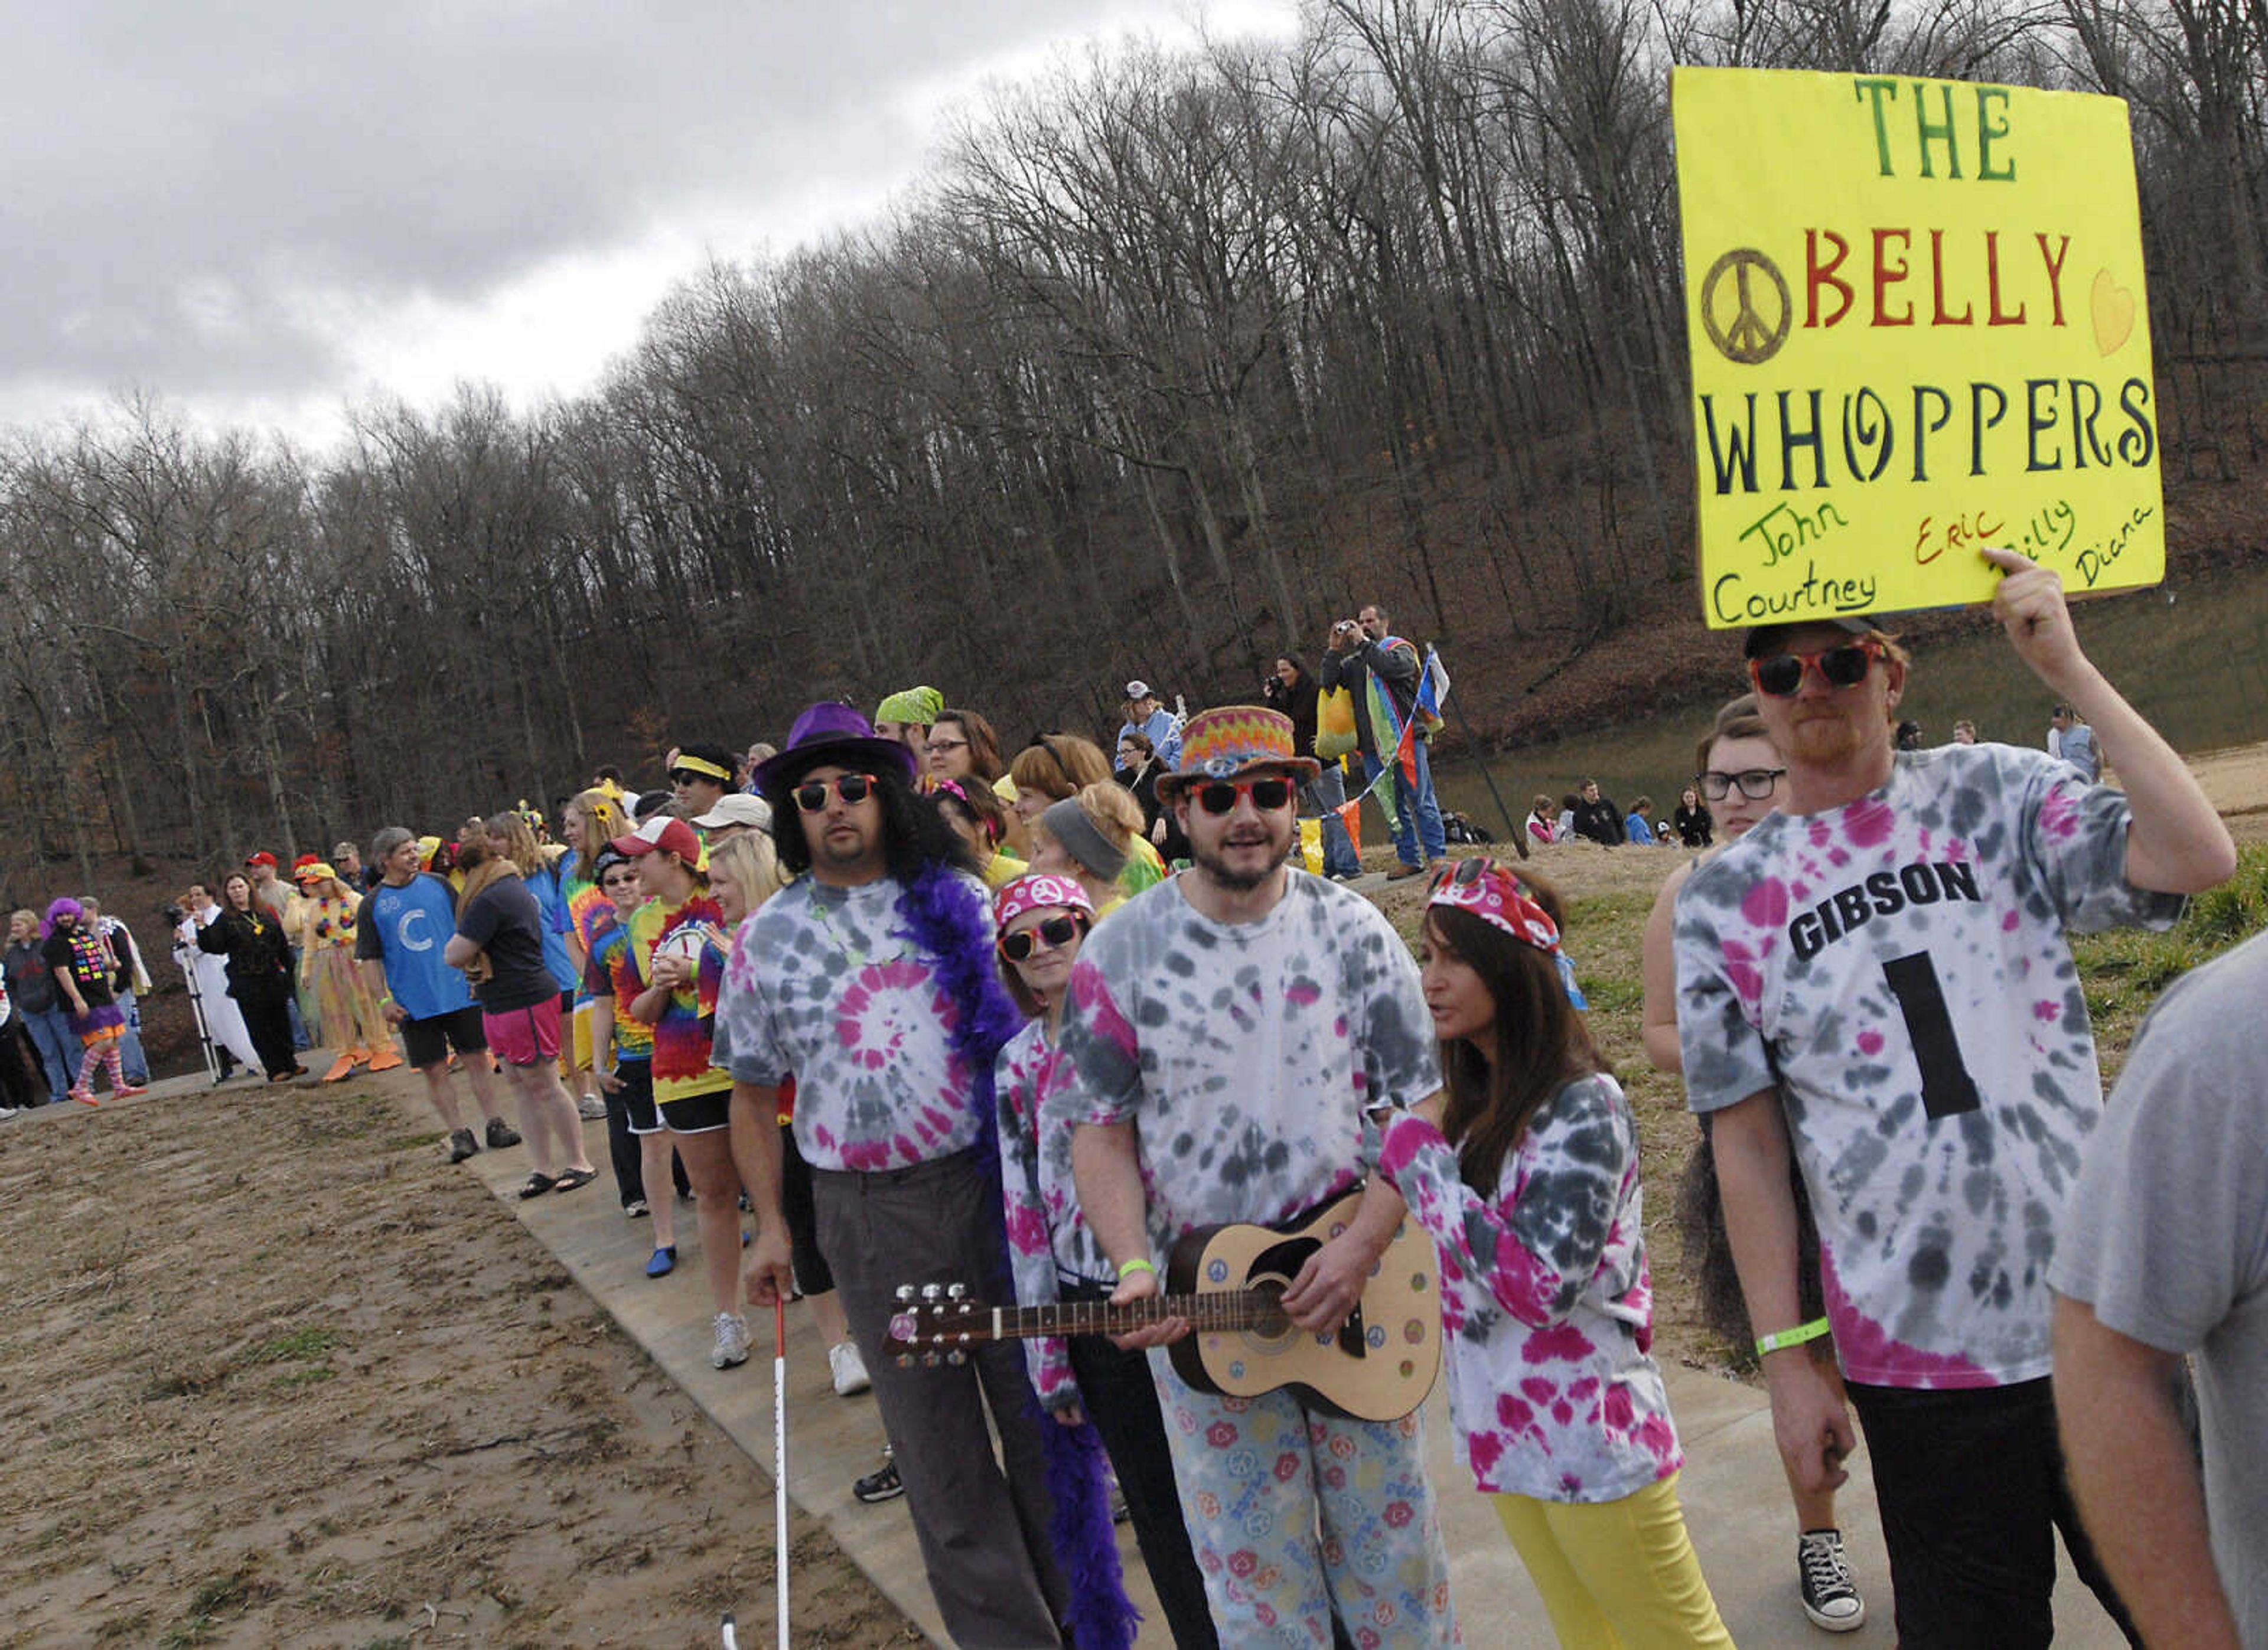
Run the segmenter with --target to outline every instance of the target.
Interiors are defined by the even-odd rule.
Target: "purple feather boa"
[[[974,886],[946,866],[933,863],[903,888],[895,904],[902,936],[936,963],[938,981],[954,1011],[947,1038],[951,1054],[969,1077],[969,1098],[978,1122],[978,1160],[995,1182],[988,1205],[994,1221],[996,1276],[988,1281],[996,1291],[1012,1287],[1004,1206],[998,1190],[1000,1165],[995,1072],[998,1053],[1022,1027],[1023,1018],[1001,983],[994,959],[994,935],[983,900]],[[1049,1538],[1070,1591],[1067,1621],[1079,1650],[1129,1650],[1141,1616],[1126,1595],[1108,1504],[1106,1454],[1091,1422],[1068,1428],[1041,1414],[1035,1396],[1027,1403],[1027,1414],[1040,1428],[1052,1508]]]

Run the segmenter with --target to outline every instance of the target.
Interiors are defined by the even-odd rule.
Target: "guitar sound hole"
[[[1290,1319],[1277,1302],[1287,1282],[1272,1279],[1254,1279],[1251,1287],[1266,1297],[1267,1304],[1259,1310],[1246,1333],[1263,1344],[1271,1345],[1288,1339],[1297,1332]]]

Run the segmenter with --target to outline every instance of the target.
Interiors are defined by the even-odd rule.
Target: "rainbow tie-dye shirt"
[[[711,895],[698,893],[678,906],[652,899],[632,915],[629,926],[637,989],[625,998],[618,986],[618,1013],[652,981],[655,953],[666,945],[674,951],[687,941],[674,938],[682,931],[699,940],[696,979],[672,992],[662,1019],[652,1026],[653,1094],[658,1103],[715,1093],[731,1087],[733,1076],[713,1061],[711,1034],[729,947],[721,910]]]

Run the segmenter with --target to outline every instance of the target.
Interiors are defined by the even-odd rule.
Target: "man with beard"
[[[855,709],[820,703],[799,717],[785,750],[759,766],[755,781],[773,811],[781,868],[795,877],[741,924],[714,1017],[713,1060],[733,1072],[733,1152],[761,1227],[743,1268],[751,1304],[766,1308],[793,1287],[784,1212],[778,1087],[795,1078],[794,1142],[810,1168],[818,1246],[833,1272],[892,1441],[932,1590],[952,1639],[964,1646],[1055,1645],[1071,1597],[1049,1549],[1050,1464],[1021,1349],[1010,1340],[973,1350],[963,1366],[901,1368],[885,1340],[898,1285],[956,1282],[1002,1300],[1008,1273],[993,1120],[992,1064],[1020,1019],[998,981],[990,903],[939,812],[913,791],[914,758],[906,744],[878,738]],[[1006,1464],[995,1461],[987,1413]]]
[[[1400,1196],[1374,1171],[1380,1139],[1366,1109],[1422,1103],[1441,1089],[1435,1040],[1414,960],[1377,907],[1331,881],[1286,868],[1296,840],[1295,795],[1319,764],[1295,754],[1291,720],[1274,710],[1236,705],[1202,711],[1184,729],[1184,764],[1159,785],[1188,835],[1194,866],[1138,896],[1096,927],[1074,967],[1059,1040],[1066,1080],[1045,1098],[1042,1128],[1073,1128],[1072,1162],[1080,1205],[1120,1278],[1115,1304],[1159,1293],[1158,1263],[1191,1227],[1228,1221],[1278,1224],[1369,1182],[1347,1227],[1308,1259],[1281,1302],[1300,1330],[1328,1337],[1344,1324],[1405,1211]],[[1445,1551],[1415,1414],[1392,1424],[1351,1421],[1285,1390],[1246,1402],[1193,1390],[1158,1352],[1152,1358],[1190,1528],[1223,1643],[1326,1643],[1335,1618],[1353,1635],[1381,1628],[1395,1645],[1447,1645],[1455,1639]],[[1189,1332],[1186,1322],[1171,1319],[1119,1344],[1159,1348]]]
[[[2231,875],[2235,853],[2227,830],[2180,759],[2080,651],[2057,575],[2005,549],[1981,552],[2004,575],[1993,607],[2017,657],[2052,693],[2088,711],[2126,783],[2122,795],[2043,754],[1998,743],[1895,753],[1892,721],[1907,679],[1907,655],[1869,620],[1841,619],[1757,627],[1745,643],[1759,711],[1787,770],[1778,810],[1690,878],[1675,907],[1680,1037],[1690,1106],[1710,1116],[1726,1222],[1792,1484],[1831,1488],[1855,1442],[1845,1403],[1804,1343],[1830,1331],[1869,1447],[1904,1645],[2046,1644],[2058,1527],[2080,1575],[2126,1625],[2073,1506],[2059,1455],[2049,1381],[2054,1234],[2103,1103],[2086,1003],[2066,932],[2173,923],[2182,899]],[[1826,1317],[1799,1319],[1791,1145],[1817,1219]]]

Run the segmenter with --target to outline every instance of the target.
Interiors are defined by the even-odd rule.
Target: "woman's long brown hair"
[[[1516,1147],[1536,1112],[1569,1082],[1594,1073],[1611,1075],[1610,1066],[1593,1041],[1582,1015],[1571,1005],[1554,959],[1469,912],[1451,907],[1429,908],[1425,930],[1427,943],[1452,953],[1481,976],[1494,1005],[1496,1057],[1491,1064],[1469,1038],[1444,1041],[1440,1057],[1447,1095],[1442,1133],[1456,1147],[1463,1182],[1486,1197],[1497,1191],[1506,1156]],[[1557,895],[1523,878],[1537,902],[1556,915]]]

